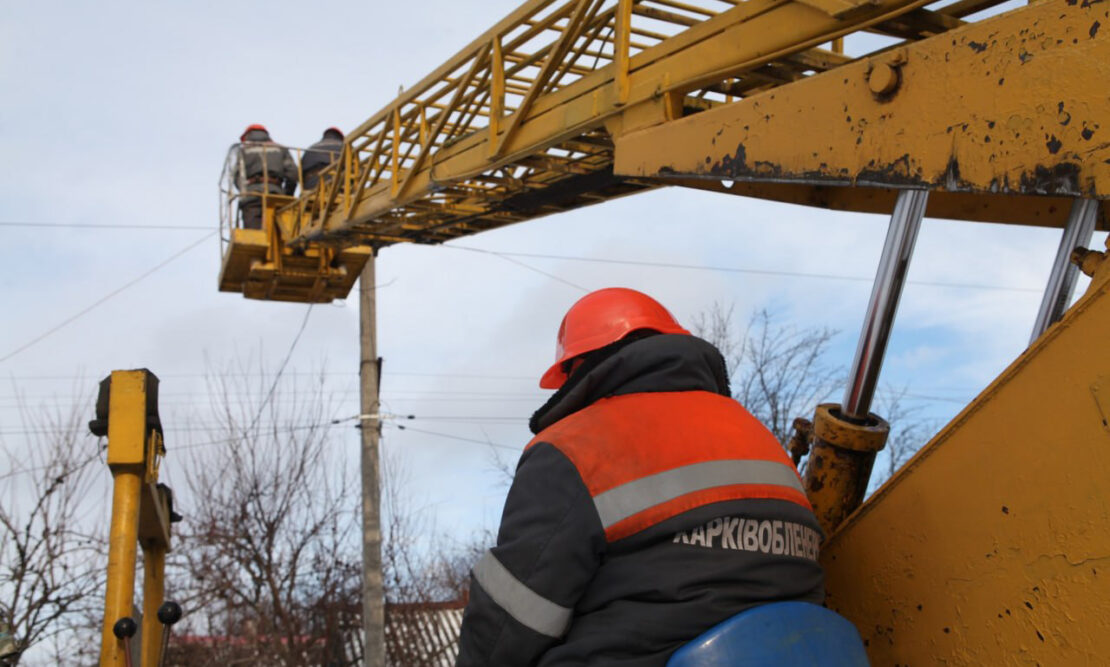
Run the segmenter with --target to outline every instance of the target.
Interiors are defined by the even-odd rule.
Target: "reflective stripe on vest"
[[[735,400],[706,391],[686,391],[630,394],[603,399],[563,419],[537,435],[529,446],[543,441],[556,447],[573,463],[590,492],[608,541],[620,540],[684,512],[716,502],[749,499],[778,499],[811,509],[797,472],[777,439]]]
[[[485,592],[503,609],[513,618],[527,627],[541,634],[555,638],[562,638],[571,622],[572,610],[557,604],[539,595],[517,579],[491,552],[487,552],[473,568],[474,577]]]
[[[778,486],[804,493],[802,486],[794,469],[777,462],[761,460],[715,460],[680,467],[637,479],[597,495],[593,499],[603,526],[607,530],[620,522],[651,508],[693,493],[720,487],[751,485]]]

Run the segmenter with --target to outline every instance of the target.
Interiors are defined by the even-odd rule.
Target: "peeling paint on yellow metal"
[[[798,183],[722,182],[716,179],[682,178],[667,181],[680,186],[841,211],[849,211],[889,215],[895,204],[898,190],[893,188],[865,187],[858,188]],[[969,221],[1002,223],[1049,227],[1064,227],[1074,198],[1066,197],[932,191],[929,200],[928,217]],[[1110,219],[1107,215],[1107,201],[1100,207],[1096,225],[1101,230],[1110,229]]]
[[[833,535],[824,549],[829,605],[853,621],[866,641],[873,665],[944,664],[970,665],[1023,664],[1064,665],[1103,664],[1110,653],[1110,449],[1110,432],[1106,424],[1105,388],[1110,379],[1110,283],[1089,291],[927,446]]]
[[[968,192],[1110,197],[1110,111],[1105,82],[1110,79],[1110,35],[1099,27],[1110,24],[1110,10],[1105,3],[1053,0],[1023,7],[741,101],[617,139],[615,172],[627,177],[681,177],[852,185],[913,186]],[[896,72],[898,79],[874,74],[884,67]]]
[[[822,404],[817,407],[813,423],[813,438],[803,479],[803,486],[823,531],[828,536],[852,512],[858,507],[865,494],[876,455],[885,445],[890,429],[888,422],[872,414],[866,424],[857,424],[842,418],[839,404]]]

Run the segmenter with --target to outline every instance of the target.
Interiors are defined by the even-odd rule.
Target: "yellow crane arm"
[[[779,87],[792,87],[812,76],[850,63],[850,57],[823,47],[849,34],[873,33],[913,42],[962,26],[964,16],[996,4],[998,0],[965,0],[931,12],[921,0],[530,0],[349,134],[340,160],[326,171],[319,185],[279,212],[278,224],[286,240],[382,244],[406,241],[433,243],[655,187],[658,179],[621,176],[613,171],[615,136],[697,113]]]
[[[844,210],[882,212],[891,210],[899,187],[932,189],[930,216],[1062,227],[1075,197],[1110,197],[1110,108],[1102,91],[1110,70],[1110,15],[1101,3],[1047,0],[979,20],[971,20],[1002,0],[962,0],[942,6],[923,0],[529,0],[348,135],[339,159],[322,172],[317,185],[296,198],[265,194],[262,230],[228,227],[220,289],[260,299],[325,302],[346,296],[372,249],[400,242],[435,243],[665,185],[679,185]],[[224,221],[233,221],[234,190],[228,184]],[[1107,204],[1101,202],[1097,225],[1107,229]],[[856,58],[844,54],[844,39],[851,39]]]

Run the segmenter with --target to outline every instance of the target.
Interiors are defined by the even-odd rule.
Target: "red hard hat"
[[[566,381],[567,375],[563,370],[564,362],[620,340],[636,330],[649,329],[665,334],[679,334],[690,335],[661,304],[646,294],[628,288],[607,288],[590,293],[578,301],[569,309],[560,326],[557,337],[556,362],[545,372],[540,381],[540,388],[557,389]]]
[[[260,130],[268,134],[268,130],[263,125],[259,124],[251,124],[243,132],[240,137],[240,141],[244,141],[247,134],[252,131],[256,130]]]
[[[344,133],[338,128],[333,126],[328,128],[324,131],[324,136],[329,132],[333,132],[339,135],[340,138],[344,138]]]

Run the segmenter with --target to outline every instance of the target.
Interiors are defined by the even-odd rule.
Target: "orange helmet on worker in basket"
[[[268,133],[268,131],[265,126],[256,123],[254,124],[250,124],[243,132],[240,137],[240,141],[245,141],[246,136],[249,132],[253,131],[258,130]]]
[[[556,389],[562,386],[568,377],[563,367],[565,362],[623,339],[634,331],[647,329],[666,334],[679,334],[690,335],[689,331],[682,327],[665,307],[651,297],[641,292],[626,288],[605,288],[588,294],[573,305],[564,316],[558,332],[555,363],[545,372],[540,381],[540,388]]]

